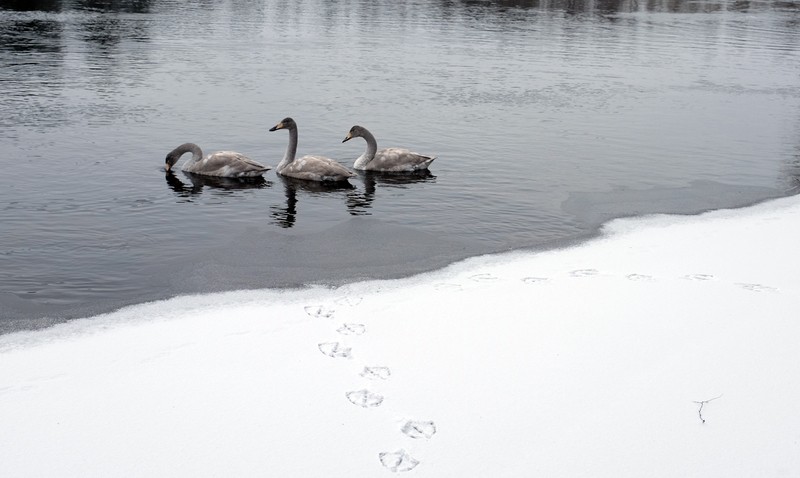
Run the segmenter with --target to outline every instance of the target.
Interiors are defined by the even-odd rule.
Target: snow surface
[[[338,477],[390,476],[394,473],[422,477],[757,477],[800,476],[800,260],[800,200],[795,196],[736,211],[719,211],[691,217],[662,216],[612,221],[600,238],[574,248],[536,253],[522,252],[469,259],[440,271],[402,280],[364,282],[333,289],[241,292],[181,298],[129,308],[107,315],[63,324],[44,331],[0,336],[0,477],[215,476]]]

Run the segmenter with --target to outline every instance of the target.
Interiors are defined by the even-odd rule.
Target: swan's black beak
[[[269,129],[270,132],[274,131],[285,128],[282,122]]]
[[[165,169],[167,173],[171,172],[171,165],[168,161],[166,162],[165,163]]]
[[[342,144],[343,143],[346,142],[353,138],[354,137],[350,134],[352,133],[348,133],[344,140],[343,138]]]

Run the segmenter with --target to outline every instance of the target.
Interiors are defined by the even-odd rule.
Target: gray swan
[[[423,155],[403,148],[388,148],[378,151],[375,137],[364,127],[356,125],[351,128],[343,143],[355,137],[363,137],[367,143],[367,148],[364,154],[357,158],[353,167],[357,170],[387,172],[407,172],[427,169],[436,156]]]
[[[289,129],[289,143],[284,157],[276,168],[276,173],[283,176],[312,181],[344,181],[356,175],[353,172],[332,159],[323,156],[311,155],[305,155],[295,160],[298,140],[297,126],[293,118],[287,117],[268,131],[275,131],[281,129]]]
[[[201,148],[193,143],[186,143],[179,146],[167,154],[165,168],[169,173],[182,155],[188,152],[192,153],[192,158],[183,164],[181,169],[186,172],[208,176],[223,177],[255,177],[260,176],[271,169],[237,152],[227,151],[216,152],[204,158]]]

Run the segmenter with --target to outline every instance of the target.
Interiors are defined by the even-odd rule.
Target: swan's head
[[[343,143],[347,141],[356,137],[363,137],[366,130],[366,129],[361,126],[355,125],[350,130],[345,138],[342,142]]]
[[[180,157],[182,153],[177,155],[176,151],[173,151],[168,154],[167,155],[165,159],[165,171],[170,172],[172,168],[177,161]]]
[[[295,121],[290,117],[286,117],[280,122],[268,131],[275,131],[281,129],[296,129],[297,127]]]
[[[195,143],[184,143],[168,153],[165,159],[165,168],[167,172],[170,172],[172,168],[182,155],[188,152],[191,152],[195,161],[202,159],[202,151]]]

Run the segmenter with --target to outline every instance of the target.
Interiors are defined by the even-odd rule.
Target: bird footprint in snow
[[[414,421],[408,420],[401,430],[403,433],[412,438],[431,438],[436,432],[436,427],[433,421]]]
[[[349,323],[344,323],[337,331],[341,334],[346,335],[360,335],[365,334],[366,328],[364,324]]]
[[[685,279],[697,281],[708,281],[714,279],[714,276],[710,274],[691,274],[684,276]]]
[[[499,279],[495,276],[491,274],[487,273],[481,273],[470,276],[469,278],[474,281],[479,282],[489,282],[498,280]]]
[[[777,291],[777,288],[760,284],[750,283],[737,283],[736,285],[750,291],[757,292],[772,292]]]
[[[376,407],[382,404],[384,397],[379,394],[371,392],[363,388],[362,390],[347,392],[346,396],[351,403],[366,408]]]
[[[598,274],[598,271],[595,269],[579,269],[571,271],[570,272],[569,274],[573,277],[582,277],[593,276]]]
[[[525,277],[521,279],[524,283],[535,283],[548,281],[550,279],[543,277]]]
[[[387,367],[377,366],[379,367],[364,367],[364,369],[360,375],[365,378],[386,380],[390,377],[391,373],[390,369]]]
[[[382,465],[393,472],[402,472],[409,471],[416,467],[420,462],[408,454],[402,449],[395,452],[385,452],[379,453],[379,458]]]
[[[653,281],[654,279],[652,276],[634,273],[626,276],[627,279],[634,281]]]
[[[334,314],[335,310],[327,308],[323,306],[308,306],[304,307],[305,312],[311,317],[320,318],[331,318]]]
[[[332,358],[351,358],[351,348],[344,347],[343,345],[338,342],[331,342],[329,343],[322,343],[318,344],[319,349],[323,354]]]

